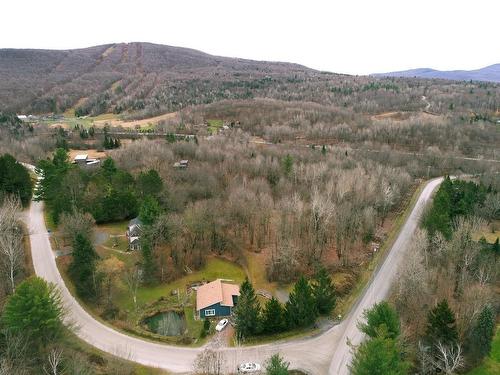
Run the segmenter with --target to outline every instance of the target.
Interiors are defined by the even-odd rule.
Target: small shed
[[[74,162],[77,164],[87,164],[88,154],[77,154],[74,159]]]

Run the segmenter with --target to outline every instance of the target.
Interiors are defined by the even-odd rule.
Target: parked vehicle
[[[221,320],[220,320],[218,324],[217,324],[215,329],[219,332],[223,330],[227,325],[229,321],[225,318]]]
[[[261,369],[261,365],[257,363],[243,363],[238,366],[238,372],[246,374],[247,373],[256,373],[260,371]]]

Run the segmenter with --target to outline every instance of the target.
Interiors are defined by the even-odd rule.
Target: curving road
[[[381,267],[375,272],[370,284],[351,312],[342,323],[315,337],[287,341],[249,347],[221,348],[225,362],[225,371],[229,373],[234,372],[238,363],[252,361],[262,363],[273,354],[279,352],[291,363],[291,368],[297,368],[314,375],[329,374],[349,374],[348,365],[352,359],[350,348],[347,344],[347,338],[354,344],[359,344],[364,338],[355,325],[364,310],[387,297],[398,266],[403,258],[405,250],[417,226],[422,209],[430,198],[433,191],[441,183],[442,177],[430,181],[423,190],[416,204]],[[67,313],[66,323],[72,325],[77,336],[91,345],[105,352],[145,365],[164,369],[177,373],[191,373],[196,356],[204,348],[186,348],[165,345],[126,335],[107,326],[95,319],[84,310],[68,290],[57,268],[44,220],[43,202],[32,202],[26,219],[29,230],[33,262],[36,274],[44,279],[57,285],[60,290]]]

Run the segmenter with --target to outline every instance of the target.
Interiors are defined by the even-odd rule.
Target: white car
[[[227,320],[229,319],[224,318],[217,324],[215,329],[219,332],[223,330],[227,325],[229,321]]]
[[[238,372],[241,373],[255,373],[260,371],[262,369],[261,368],[260,364],[256,363],[243,363],[238,366]]]

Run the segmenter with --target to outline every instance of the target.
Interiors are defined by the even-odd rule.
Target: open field
[[[483,228],[477,233],[474,234],[473,239],[477,241],[477,240],[484,237],[488,243],[493,244],[496,240],[496,239],[500,237],[500,220],[496,220],[489,224],[485,224]],[[492,231],[492,228],[496,230]]]
[[[157,116],[143,119],[139,120],[121,120],[115,116],[111,116],[108,118],[104,118],[99,116],[94,119],[94,125],[97,127],[103,127],[106,125],[127,128],[132,129],[139,128],[143,129],[146,128],[150,128],[156,125],[162,121],[170,120],[174,120],[178,118],[178,112],[173,112]]]

